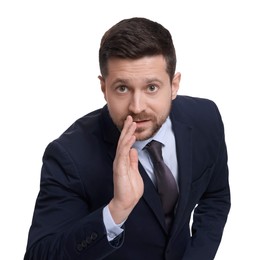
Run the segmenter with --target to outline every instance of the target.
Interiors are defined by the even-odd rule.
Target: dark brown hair
[[[113,57],[128,59],[137,59],[146,56],[163,55],[166,61],[167,67],[166,69],[172,81],[176,67],[176,55],[175,50],[170,32],[160,24],[145,18],[133,17],[135,18],[125,19],[119,22],[106,31],[101,40],[99,52],[99,60],[100,70],[103,77],[107,77],[108,71],[107,64],[109,59]]]

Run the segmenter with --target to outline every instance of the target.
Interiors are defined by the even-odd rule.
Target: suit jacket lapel
[[[192,135],[191,137],[192,132],[192,128],[189,126],[179,122],[172,119],[173,128],[175,136],[177,153],[179,181],[179,198],[177,206],[173,225],[171,233],[172,237],[178,229],[180,222],[183,218],[183,216],[189,196],[190,192],[192,177]]]
[[[147,204],[152,210],[153,213],[162,227],[165,232],[166,230],[165,225],[165,221],[163,209],[160,198],[157,192],[153,183],[144,169],[143,167],[139,162],[139,170],[141,175],[143,179],[144,185],[144,191],[143,198]]]

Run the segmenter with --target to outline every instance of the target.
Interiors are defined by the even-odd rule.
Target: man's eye
[[[118,92],[123,93],[127,92],[128,88],[125,86],[119,86],[117,89]]]
[[[157,91],[158,87],[155,85],[149,85],[148,88],[149,93],[150,92],[154,92]]]

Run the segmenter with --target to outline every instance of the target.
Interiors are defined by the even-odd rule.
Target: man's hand
[[[124,124],[124,126],[120,136],[117,148],[115,159],[113,165],[114,193],[114,197],[110,202],[108,206],[113,219],[117,225],[126,220],[133,209],[143,194],[144,188],[144,184],[138,169],[138,155],[136,149],[131,148],[136,139],[134,135],[136,128],[136,123],[133,121],[131,116],[128,116]]]

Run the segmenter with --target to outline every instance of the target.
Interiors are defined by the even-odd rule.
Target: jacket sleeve
[[[122,243],[123,239],[123,235],[118,236],[111,244],[108,242],[102,214],[103,206],[93,210],[90,207],[90,202],[84,186],[81,182],[77,168],[68,154],[58,141],[53,141],[46,149],[43,159],[43,164],[41,174],[40,190],[36,203],[31,227],[29,233],[27,248],[24,258],[26,260],[61,260],[70,259],[74,260],[83,259],[102,259],[117,249]]]
[[[182,260],[197,260],[205,259],[210,260],[214,258],[221,240],[224,228],[230,208],[230,191],[228,177],[227,152],[224,135],[224,127],[219,113],[217,107],[216,108],[217,114],[219,119],[220,131],[217,156],[212,171],[211,178],[206,190],[201,197],[193,213],[192,232],[190,242],[186,250]]]

